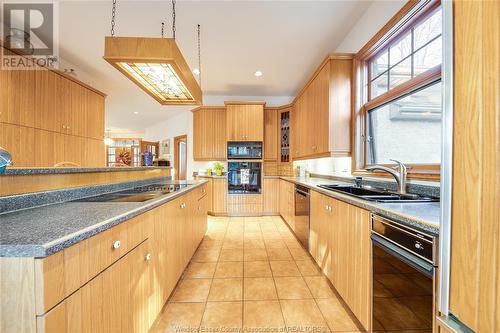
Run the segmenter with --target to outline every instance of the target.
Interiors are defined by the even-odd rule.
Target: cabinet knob
[[[153,256],[149,253],[147,253],[144,258],[146,262],[147,261],[150,261],[152,257]]]
[[[325,210],[329,210],[329,206],[327,205],[325,205]]]
[[[117,240],[113,243],[112,247],[113,249],[117,249],[120,248],[121,244],[121,241],[120,240]]]
[[[181,209],[184,209],[186,206],[185,202],[184,204],[183,202],[180,206]]]

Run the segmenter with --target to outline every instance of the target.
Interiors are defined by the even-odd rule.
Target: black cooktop
[[[170,185],[162,184],[150,184],[152,185],[147,185],[133,188],[116,192],[108,193],[96,196],[79,199],[73,202],[142,202],[160,197],[160,196],[174,192],[186,187],[186,184],[174,184]]]

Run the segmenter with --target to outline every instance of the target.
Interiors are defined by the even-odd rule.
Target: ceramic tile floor
[[[358,323],[344,307],[310,256],[301,246],[280,217],[209,217],[207,233],[169,300],[153,326],[151,332],[310,332],[360,332]]]

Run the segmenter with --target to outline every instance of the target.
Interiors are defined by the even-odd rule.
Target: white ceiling
[[[202,24],[202,88],[205,96],[294,96],[325,56],[334,51],[371,3],[370,1],[186,1],[177,0],[177,42],[191,68],[197,67],[196,24]],[[192,108],[188,107],[161,106],[102,59],[104,48],[104,37],[110,33],[111,0],[105,1],[61,1],[59,8],[60,15],[59,28],[60,56],[76,67],[80,77],[108,94],[106,105],[107,127],[140,130]],[[166,34],[171,36],[171,1],[118,1],[115,32],[117,36],[159,36],[162,20],[166,25]],[[265,74],[258,79],[253,74],[258,69]]]

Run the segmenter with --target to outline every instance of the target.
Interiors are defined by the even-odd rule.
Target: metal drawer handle
[[[147,253],[144,258],[146,262],[147,261],[150,261],[152,257],[153,256],[149,253]]]
[[[118,240],[114,242],[112,246],[114,248],[112,249],[116,249],[120,248],[121,244],[120,240]]]

